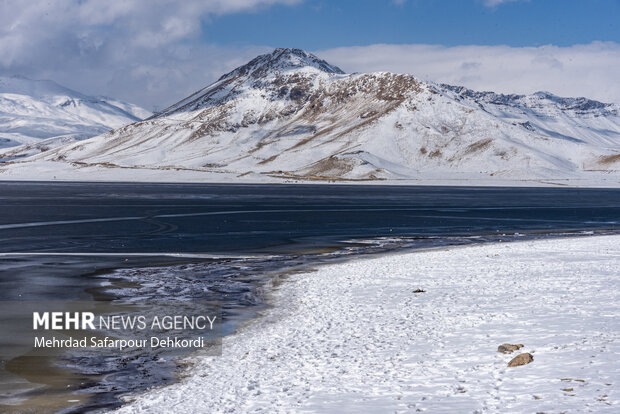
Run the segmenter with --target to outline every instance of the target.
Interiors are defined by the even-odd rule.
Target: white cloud
[[[388,71],[413,74],[421,79],[466,86],[478,90],[489,90],[506,93],[531,93],[544,90],[563,96],[583,96],[603,101],[620,103],[620,85],[616,71],[620,66],[620,44],[611,42],[595,42],[590,44],[565,47],[550,46],[532,47],[485,46],[469,46],[447,47],[431,45],[388,45],[382,44],[359,47],[343,47],[316,52],[319,56],[349,72]]]
[[[263,47],[235,48],[226,49],[210,45],[203,40],[202,25],[220,15],[254,10],[276,4],[293,5],[303,0],[133,0],[129,1],[103,0],[41,0],[37,1],[1,0],[0,5],[0,75],[17,74],[34,78],[48,78],[89,94],[107,94],[143,105],[150,109],[153,103],[161,107],[204,85],[235,64],[240,63],[267,49]]]

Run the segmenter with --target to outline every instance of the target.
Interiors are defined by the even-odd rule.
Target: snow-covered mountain
[[[465,88],[424,82],[411,75],[382,72],[362,74],[347,74],[313,55],[298,49],[275,49],[224,75],[214,83],[152,117],[88,140],[55,149],[5,167],[0,177],[9,179],[35,175],[68,179],[91,179],[212,181],[335,180],[440,183],[511,183],[544,182],[620,186],[620,106],[579,98],[562,98],[543,92],[525,96],[472,91]]]
[[[33,80],[21,77],[0,77],[0,158],[22,156],[43,151],[56,146],[99,135],[110,130],[149,117],[151,113],[137,106],[121,102],[105,97],[90,97],[64,87],[54,82],[45,80]]]

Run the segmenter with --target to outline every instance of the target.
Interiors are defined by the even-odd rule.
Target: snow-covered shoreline
[[[100,166],[95,167],[67,168],[64,164],[48,161],[41,161],[35,166],[25,162],[0,163],[0,181],[13,182],[82,182],[105,183],[158,183],[261,184],[359,185],[434,186],[449,186],[516,187],[566,187],[589,188],[620,188],[620,179],[616,174],[596,173],[567,177],[529,178],[489,176],[488,174],[460,173],[432,173],[422,174],[416,179],[358,180],[333,180],[286,178],[256,173],[240,176],[234,173],[216,173],[187,169],[119,168]]]
[[[224,340],[222,357],[195,357],[187,377],[177,384],[149,391],[118,411],[123,412],[362,412],[548,412],[617,411],[620,396],[620,236],[597,236],[481,245],[383,256],[321,267],[315,272],[293,275],[272,293],[272,306],[263,316]],[[522,367],[508,368],[506,363],[519,352],[531,352],[535,361]],[[523,343],[526,347],[508,356],[497,351],[498,344]]]

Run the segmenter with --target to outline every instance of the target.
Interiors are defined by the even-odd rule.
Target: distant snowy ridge
[[[36,153],[59,144],[92,137],[133,122],[139,121],[151,115],[151,113],[140,107],[105,97],[91,97],[64,87],[52,81],[44,80],[33,80],[21,77],[0,77],[0,148],[14,147],[9,150],[0,150],[0,158]]]
[[[144,121],[125,126],[88,140],[54,149],[0,169],[2,179],[46,178],[79,179],[181,181],[318,181],[492,184],[508,182],[525,185],[537,183],[620,186],[620,108],[615,104],[607,104],[583,98],[563,98],[544,92],[527,95],[509,95],[472,91],[467,88],[424,82],[411,75],[385,72],[349,74],[309,53],[298,49],[276,49],[222,76],[219,80]]]

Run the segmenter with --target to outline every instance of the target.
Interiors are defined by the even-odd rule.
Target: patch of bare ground
[[[305,174],[309,176],[323,176],[340,177],[352,171],[355,166],[353,160],[338,158],[333,156],[329,156],[310,165]]]
[[[269,176],[274,178],[289,179],[293,179],[303,181],[322,181],[345,182],[353,182],[376,181],[381,181],[386,179],[379,177],[372,173],[366,177],[360,178],[346,178],[334,176],[312,175],[294,174],[289,172],[279,171],[273,171],[271,172],[267,172],[261,173]]]
[[[464,159],[468,155],[470,155],[482,151],[486,149],[490,146],[493,141],[492,139],[483,139],[485,140],[480,140],[469,145],[460,153],[452,156],[447,160],[451,163],[457,161]]]
[[[381,180],[378,176],[386,171],[380,169],[375,169],[361,177],[357,178],[345,178],[346,175],[354,171],[354,167],[362,161],[353,159],[344,158],[340,158],[336,156],[330,156],[311,164],[302,170],[283,173],[288,176],[294,176],[299,179],[316,180],[358,181]]]
[[[275,154],[270,157],[258,162],[259,165],[263,165],[273,161],[277,158],[279,154]]]
[[[335,129],[337,125],[331,125],[331,126],[324,128],[320,130],[315,134],[308,137],[300,141],[291,147],[286,149],[285,151],[288,151],[293,150],[308,143],[313,140],[319,137],[327,134],[331,132]]]
[[[613,164],[620,161],[620,153],[616,154],[614,154],[605,156],[601,156],[598,161],[598,164],[603,165],[608,165]]]
[[[195,168],[172,165],[153,166],[141,165],[136,165],[128,166],[116,164],[109,162],[100,162],[90,163],[78,161],[73,161],[69,164],[78,168],[97,167],[101,167],[113,169],[142,170],[163,170],[186,171],[221,173],[233,173],[233,171],[204,168]]]
[[[79,161],[74,161],[69,164],[78,168],[84,168],[89,167],[98,166],[106,168],[123,168],[128,169],[133,167],[122,166],[110,162],[90,163],[83,162]]]
[[[489,138],[487,139],[481,140],[471,144],[466,147],[464,154],[465,155],[471,154],[476,152],[481,151],[489,147],[493,141],[493,140]]]
[[[431,158],[438,158],[442,156],[442,152],[441,151],[437,149],[429,153],[428,157]]]
[[[255,144],[254,148],[249,149],[247,154],[251,154],[262,149],[264,147],[275,141],[274,137],[272,139],[273,133],[270,133],[268,134],[262,138],[261,138],[259,142]]]

